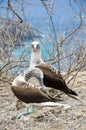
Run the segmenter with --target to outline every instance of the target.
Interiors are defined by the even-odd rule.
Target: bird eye
[[[32,43],[32,48],[34,48],[34,45]]]
[[[40,48],[39,44],[38,43],[37,48]]]

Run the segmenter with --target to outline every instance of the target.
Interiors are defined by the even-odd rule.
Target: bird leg
[[[27,107],[25,112],[21,113],[17,116],[17,119],[21,118],[23,115],[27,115],[33,113],[34,111],[34,105],[32,105],[32,109],[30,111],[28,107]]]

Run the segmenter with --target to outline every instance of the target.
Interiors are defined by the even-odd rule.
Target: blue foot
[[[27,107],[25,112],[21,113],[17,116],[17,119],[21,118],[21,116],[30,114],[34,112],[34,105],[32,105],[32,110],[28,110],[30,109]]]

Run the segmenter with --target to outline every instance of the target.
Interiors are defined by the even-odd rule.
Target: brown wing
[[[33,88],[33,85],[29,85],[31,86],[28,85],[28,87],[24,87],[18,86],[14,87],[16,86],[12,86],[11,88],[13,92],[16,96],[18,98],[22,101],[26,103],[38,103],[52,101],[54,102],[59,101],[63,101],[59,99],[60,100],[56,99],[55,99],[48,95],[46,91],[44,90],[42,90],[44,89],[38,86],[35,86],[35,84]]]
[[[68,94],[77,95],[76,93],[69,88],[67,86],[64,79],[62,77],[60,73],[58,73],[58,71],[52,66],[48,64],[44,63],[40,64],[39,66],[35,66],[39,68],[43,71],[44,77],[44,81],[43,79],[44,84],[46,87],[50,87],[55,89],[60,90]]]

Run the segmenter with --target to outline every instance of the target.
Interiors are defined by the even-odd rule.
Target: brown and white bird
[[[62,77],[61,74],[59,74],[56,68],[51,65],[46,63],[42,60],[41,55],[40,43],[38,41],[34,41],[33,43],[32,41],[32,48],[31,57],[30,66],[35,66],[42,70],[44,76],[43,81],[45,86],[48,87],[55,88],[53,89],[59,90],[63,92],[72,97],[72,96],[76,98],[78,96],[76,92],[70,89],[67,85],[65,81]]]
[[[51,65],[44,62],[41,57],[41,53],[40,42],[36,41],[35,41],[31,43],[32,47],[32,51],[31,54],[30,67],[34,66],[42,70],[44,76],[43,78],[43,82],[46,87],[48,87],[45,89],[51,88],[62,91],[63,92],[69,96],[79,101],[83,104],[85,104],[78,96],[78,94],[73,90],[68,87],[65,81],[62,76],[55,67]]]
[[[25,112],[18,115],[18,119],[19,118],[23,115],[29,114],[33,112],[34,110],[34,105],[49,106],[63,106],[67,108],[70,107],[67,103],[66,105],[63,100],[59,98],[58,99],[56,98],[51,97],[47,92],[46,90],[46,86],[43,83],[43,73],[39,68],[33,67],[35,68],[30,68],[27,70],[28,71],[20,75],[15,78],[12,84],[12,87],[11,88],[13,92],[16,96],[16,97],[25,103],[29,104],[33,104],[32,107],[32,112],[30,109],[30,112],[28,107]],[[35,81],[34,83],[32,78],[32,81],[30,81],[32,77],[33,78],[35,78],[36,82]]]

